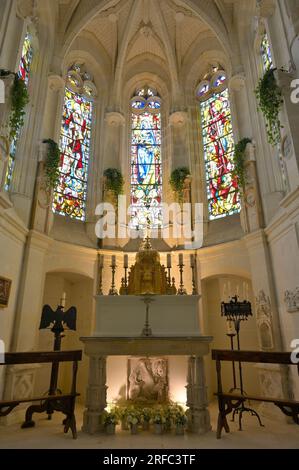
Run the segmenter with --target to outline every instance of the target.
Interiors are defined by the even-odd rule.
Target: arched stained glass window
[[[261,46],[261,55],[263,63],[263,67],[264,73],[273,67],[273,61],[270,43],[269,40],[267,33],[265,32],[262,37]]]
[[[211,86],[207,94],[200,97],[200,105],[204,152],[205,165],[209,211],[209,219],[213,220],[234,214],[240,212],[240,199],[238,185],[238,178],[233,175],[234,165],[233,159],[234,155],[234,142],[229,95],[222,73],[221,80],[216,81],[214,76],[211,81]],[[198,89],[201,90],[201,84]]]
[[[33,55],[32,39],[30,34],[27,30],[25,37],[23,45],[22,50],[20,61],[17,74],[25,83],[27,88],[28,87],[30,75],[30,71],[32,63]],[[10,152],[8,164],[5,181],[5,190],[9,190],[11,183],[12,176],[14,167],[17,145],[20,136],[21,128],[18,133],[14,138],[11,143],[10,148]]]
[[[162,226],[162,171],[161,148],[161,100],[157,95],[156,91],[146,86],[136,91],[136,96],[131,100],[132,120],[131,159],[131,226],[133,229],[158,228]]]
[[[65,91],[60,142],[61,157],[59,170],[60,174],[58,183],[54,192],[53,211],[58,214],[64,216],[68,216],[74,219],[84,221],[86,216],[87,182],[88,180],[88,168],[91,150],[91,133],[93,109],[92,95],[95,89],[93,84],[87,74],[82,74],[78,66],[74,66],[68,75],[68,81]]]

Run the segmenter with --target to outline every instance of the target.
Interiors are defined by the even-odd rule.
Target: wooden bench
[[[34,427],[35,423],[32,419],[33,413],[39,413],[46,412],[50,414],[58,410],[67,416],[63,423],[65,434],[71,429],[74,440],[77,438],[76,423],[74,411],[75,411],[75,400],[79,395],[76,391],[76,380],[78,367],[78,363],[82,358],[82,351],[78,351],[38,352],[14,353],[6,353],[4,356],[4,362],[0,362],[0,365],[33,364],[50,363],[58,365],[63,362],[73,362],[73,371],[71,389],[70,393],[66,394],[51,394],[23,399],[17,399],[10,401],[4,400],[0,401],[0,417],[6,416],[15,409],[18,405],[29,402],[40,402],[40,404],[31,405],[26,411],[25,420],[21,427],[26,428]]]
[[[221,373],[221,361],[237,362],[242,363],[261,363],[274,364],[295,365],[291,360],[291,353],[285,352],[238,351],[212,350],[212,359],[216,361],[218,392],[215,394],[218,398],[219,412],[217,430],[217,439],[221,438],[222,428],[229,434],[230,430],[226,416],[242,407],[247,400],[261,402],[265,402],[272,403],[278,407],[285,415],[292,418],[295,423],[299,425],[299,402],[294,400],[286,399],[280,399],[273,397],[262,397],[260,396],[223,392]],[[240,413],[239,418],[240,430],[241,428],[241,415]],[[299,375],[299,363],[297,366]],[[260,420],[257,413],[254,413],[258,418]]]

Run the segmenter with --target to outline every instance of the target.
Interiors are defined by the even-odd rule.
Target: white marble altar
[[[200,310],[199,306],[200,296],[163,296],[155,295],[149,309],[149,320],[150,326],[154,335],[163,336],[195,336],[200,335]],[[97,296],[96,301],[97,306],[96,311],[96,327],[94,335],[107,337],[140,336],[145,323],[146,307],[144,303],[144,298],[140,296]]]

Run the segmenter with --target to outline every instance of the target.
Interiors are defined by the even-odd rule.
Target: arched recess
[[[85,275],[72,271],[51,271],[46,273],[45,280],[43,301],[43,305],[48,304],[55,311],[59,304],[64,292],[66,295],[66,301],[65,312],[72,306],[77,307],[77,326],[76,331],[71,331],[66,328],[62,342],[61,350],[73,350],[82,349],[82,344],[79,337],[86,336],[90,336],[93,330],[94,320],[93,279]],[[51,365],[44,365],[37,371],[36,386],[36,393],[42,395],[47,392],[47,387],[50,383]],[[88,361],[83,357],[78,371],[77,390],[81,394],[79,401],[84,403],[85,399],[85,392],[88,375]],[[54,336],[50,329],[39,331],[36,348],[41,351],[46,350],[53,350]],[[70,364],[60,364],[58,386],[61,390],[66,392],[70,390],[71,384]]]
[[[244,277],[225,273],[205,278],[202,282],[202,311],[203,334],[210,335],[213,339],[211,347],[214,349],[231,349],[230,339],[227,334],[235,332],[234,326],[228,322],[221,314],[221,304],[223,301],[228,302],[230,297],[239,294],[240,299],[248,300],[252,303],[253,316],[246,321],[241,322],[240,333],[241,350],[259,350],[258,328],[255,316],[255,300],[251,281],[248,277]],[[244,387],[247,393],[259,394],[260,390],[258,374],[257,368],[250,364],[246,365],[244,363],[243,372]],[[215,367],[215,362],[209,357],[206,362],[207,380],[210,400],[213,400],[213,395],[217,390]],[[224,389],[229,390],[234,387],[231,364],[224,364],[222,373]],[[237,348],[236,338],[234,338],[234,347]],[[239,388],[238,370],[237,371],[237,385]]]

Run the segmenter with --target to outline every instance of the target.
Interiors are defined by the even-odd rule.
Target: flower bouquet
[[[104,427],[106,431],[107,434],[111,435],[115,434],[115,428],[119,421],[118,411],[115,409],[113,409],[109,412],[105,412],[103,420],[104,420]]]
[[[149,408],[144,408],[143,410],[142,408],[141,418],[142,426],[144,431],[148,431],[149,429],[151,419],[152,415],[152,410]]]
[[[139,425],[141,421],[141,417],[140,412],[139,412],[135,409],[131,409],[133,410],[129,410],[127,416],[127,421],[130,427],[131,433],[132,434],[137,434],[138,432],[138,425]]]
[[[158,409],[159,410],[154,410],[153,414],[152,421],[154,425],[154,430],[155,434],[162,434],[163,432],[164,426],[166,422],[166,420],[163,411]]]

